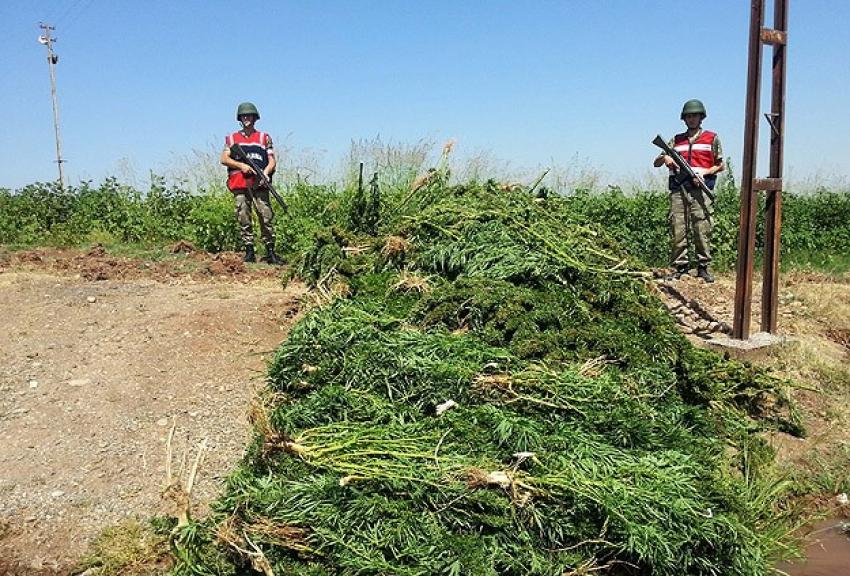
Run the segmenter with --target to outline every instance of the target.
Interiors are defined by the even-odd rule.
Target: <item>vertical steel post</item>
[[[735,305],[732,336],[738,339],[745,339],[749,337],[752,291],[752,277],[755,246],[756,216],[756,199],[753,188],[755,170],[758,133],[758,120],[760,93],[761,61],[761,32],[764,16],[764,0],[752,0],[751,5],[747,88],[745,120],[742,177],[740,199],[740,226],[739,230]]]
[[[788,0],[775,0],[773,29],[778,33],[773,35],[772,86],[771,112],[768,116],[771,129],[769,177],[775,184],[766,192],[765,213],[765,238],[763,274],[761,331],[775,333],[777,326],[782,196],[783,157],[786,60],[787,24]]]
[[[764,257],[761,315],[761,330],[772,333],[776,331],[777,322],[781,219],[786,59],[788,0],[774,0],[774,29],[764,28],[764,0],[752,0],[751,11],[748,72],[741,195],[740,200],[740,221],[735,302],[732,336],[738,339],[749,338],[752,291],[752,279],[755,243],[757,191],[766,191]],[[755,179],[757,152],[762,56],[762,44],[773,45],[772,90],[771,112],[765,115],[771,128],[770,165],[768,178]]]

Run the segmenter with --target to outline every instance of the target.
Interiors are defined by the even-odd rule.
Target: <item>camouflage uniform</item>
[[[254,240],[251,199],[253,198],[255,209],[257,213],[262,240],[267,247],[276,245],[273,227],[273,213],[270,201],[270,194],[268,188],[256,188],[251,191],[247,189],[238,189],[234,191],[236,219],[239,225],[241,239],[244,246],[254,245]]]

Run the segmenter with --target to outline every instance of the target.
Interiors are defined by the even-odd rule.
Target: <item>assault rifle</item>
[[[235,160],[248,164],[264,186],[268,188],[283,210],[287,209],[286,203],[273,186],[269,178],[249,156],[245,152],[239,143],[234,143],[230,148],[230,156]]]
[[[707,185],[702,177],[696,173],[693,169],[675,149],[671,148],[661,135],[657,135],[652,143],[662,149],[665,154],[671,157],[679,169],[679,175],[675,176],[677,184],[682,185],[689,181],[695,183],[713,202],[715,199],[714,193]]]

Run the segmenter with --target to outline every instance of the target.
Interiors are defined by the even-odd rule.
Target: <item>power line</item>
[[[67,31],[70,26],[75,23],[80,16],[90,7],[94,0],[77,0],[70,8],[63,13],[62,18],[67,20],[56,23],[62,25],[63,29]]]
[[[74,1],[69,1],[56,7],[47,17],[52,22],[56,25],[60,25],[66,30],[66,23],[65,18],[75,12],[83,0],[72,0]]]

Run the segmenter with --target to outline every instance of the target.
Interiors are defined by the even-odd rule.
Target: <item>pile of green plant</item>
[[[208,519],[185,527],[174,538],[178,574],[234,574],[248,568],[276,575],[407,575],[720,574],[761,575],[786,549],[785,527],[776,501],[784,488],[768,474],[771,454],[755,433],[767,426],[792,425],[777,381],[759,369],[695,349],[681,336],[637,264],[602,230],[575,222],[565,199],[502,189],[493,183],[448,187],[438,178],[415,194],[388,194],[382,201],[376,236],[338,226],[318,231],[300,261],[301,274],[316,288],[344,285],[332,301],[309,312],[280,347],[270,368],[268,388],[253,413],[256,437]]]

